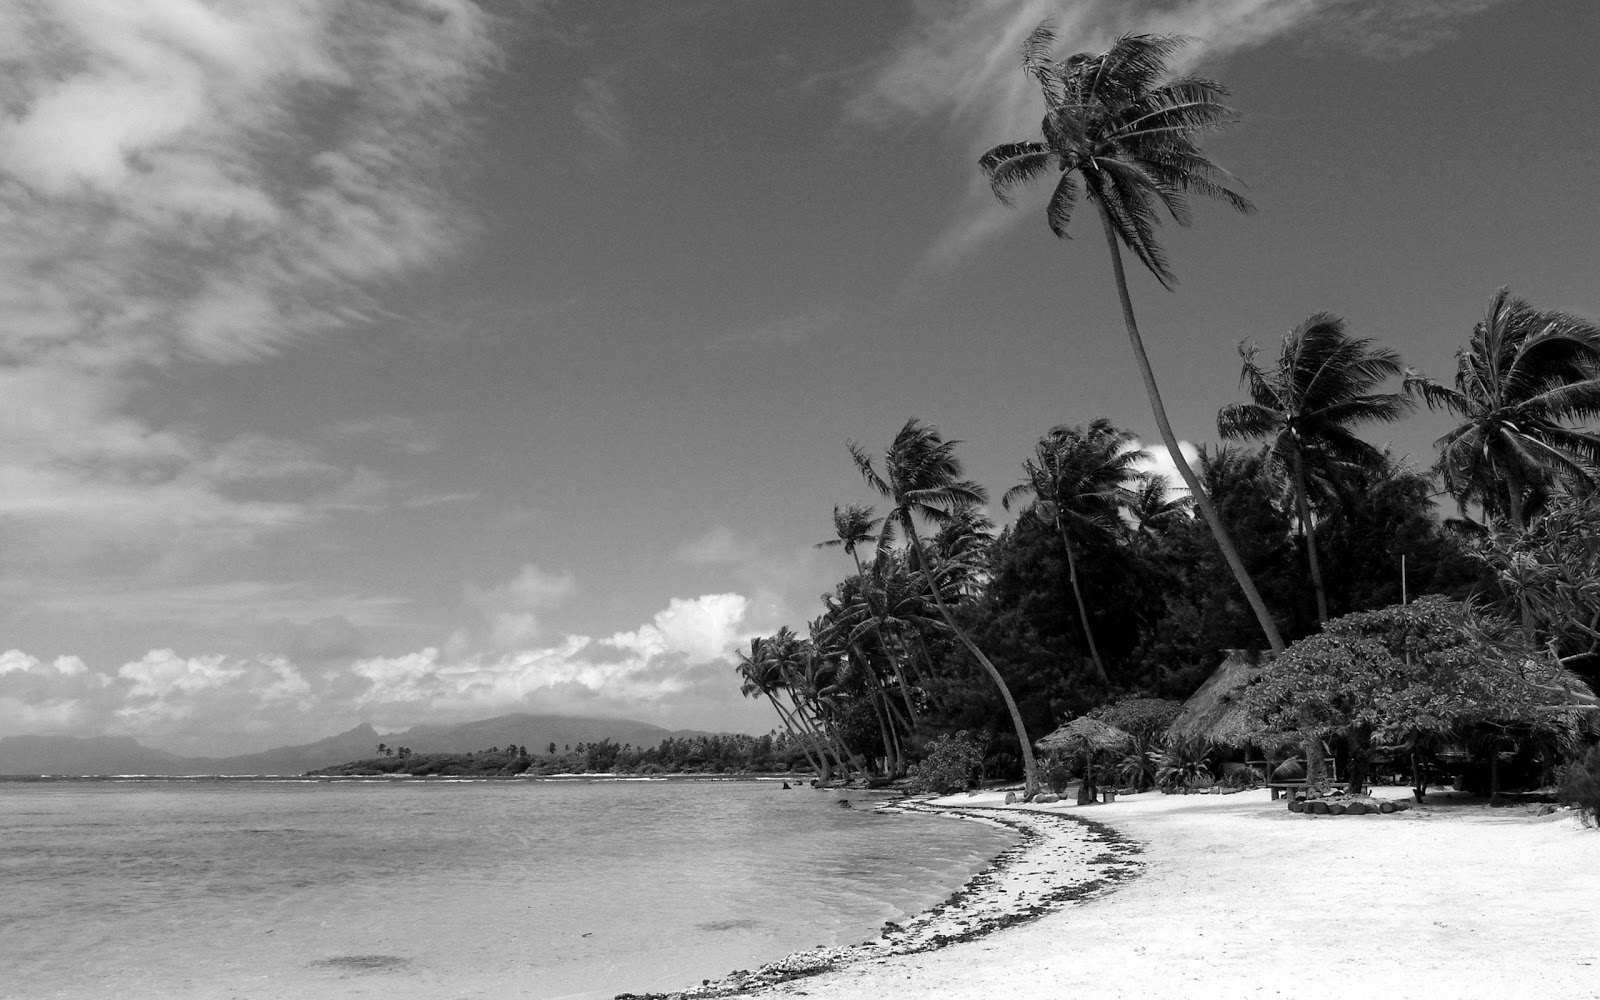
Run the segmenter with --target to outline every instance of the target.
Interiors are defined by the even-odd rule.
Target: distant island
[[[809,770],[804,750],[788,734],[755,736],[698,734],[688,737],[666,737],[653,746],[639,747],[607,738],[592,742],[562,745],[550,742],[540,749],[516,744],[476,751],[419,753],[404,745],[377,744],[378,756],[308,771],[309,776],[351,777],[388,775],[498,777],[569,774],[735,774],[780,773]]]
[[[145,746],[130,738],[53,735],[0,736],[0,775],[63,776],[147,775],[152,776],[213,775],[295,776],[352,761],[357,765],[373,762],[361,760],[379,744],[403,746],[420,755],[466,758],[462,748],[527,746],[532,757],[556,755],[542,752],[553,746],[566,756],[572,748],[614,744],[629,751],[624,757],[631,760],[635,748],[653,748],[664,740],[713,735],[696,731],[672,730],[629,719],[516,713],[487,719],[444,725],[418,725],[402,731],[381,734],[367,723],[315,742],[223,757],[187,757]],[[377,763],[391,762],[380,750]],[[724,762],[719,750],[712,763]]]

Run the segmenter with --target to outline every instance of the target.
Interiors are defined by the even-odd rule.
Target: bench
[[[1304,780],[1268,781],[1268,786],[1271,791],[1271,798],[1274,802],[1282,796],[1292,797],[1296,791],[1306,791],[1312,787],[1309,781]],[[1342,791],[1348,789],[1350,783],[1337,781],[1324,781],[1319,786]]]

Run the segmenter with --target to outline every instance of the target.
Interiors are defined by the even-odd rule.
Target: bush
[[[1070,784],[1074,776],[1072,768],[1058,758],[1052,756],[1043,760],[1042,774],[1046,787],[1052,792],[1058,795],[1062,794]]]
[[[1178,741],[1152,755],[1157,783],[1161,788],[1170,790],[1182,787],[1197,787],[1213,783],[1214,777],[1208,763],[1211,747],[1202,741]]]
[[[1600,825],[1600,746],[1591,747],[1582,762],[1574,762],[1563,769],[1558,795],[1562,803],[1576,808],[1584,823],[1591,826]]]
[[[912,783],[916,791],[943,795],[965,790],[972,781],[973,773],[984,761],[983,747],[963,730],[935,738],[928,744],[926,757],[911,770]]]

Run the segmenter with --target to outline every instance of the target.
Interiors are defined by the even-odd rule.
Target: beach
[[[1001,792],[951,796],[927,804],[1005,817],[1017,814],[1077,816],[1105,825],[1136,849],[1137,872],[1095,892],[1057,902],[1040,916],[935,950],[900,954],[863,952],[830,971],[732,995],[789,995],[813,998],[902,997],[980,998],[1311,997],[1596,998],[1600,987],[1600,832],[1584,828],[1570,810],[1539,817],[1531,807],[1496,809],[1444,800],[1395,815],[1297,816],[1256,789],[1229,795],[1167,796],[1149,792],[1095,805],[1005,806]],[[959,907],[936,917],[959,929]],[[1395,787],[1376,794],[1398,799],[1410,793]]]

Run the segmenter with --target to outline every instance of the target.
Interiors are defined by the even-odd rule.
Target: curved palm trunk
[[[863,596],[866,601],[869,612],[874,616],[875,624],[874,630],[897,678],[901,694],[911,719],[913,730],[921,724],[898,657],[887,642],[882,628],[884,617],[874,610],[867,584],[867,579],[858,553],[852,548],[850,553],[856,565],[861,583]]]
[[[1285,647],[1281,635],[1256,587],[1226,531],[1212,502],[1179,450],[1177,439],[1170,425],[1156,381],[1138,329],[1128,289],[1116,230],[1106,210],[1094,199],[1101,218],[1111,254],[1114,276],[1129,339],[1147,392],[1158,429],[1176,467],[1191,493],[1227,562],[1256,616],[1273,652],[1281,652]]]
[[[819,777],[826,774],[826,760],[813,757],[813,750],[817,749],[809,735],[798,730],[789,716],[770,690],[764,692],[784,723],[785,727],[795,738],[801,742],[801,748],[808,762],[816,771]],[[811,747],[806,747],[809,742]]]
[[[1321,572],[1317,547],[1310,515],[1304,466],[1301,451],[1297,445],[1293,451],[1297,513],[1300,521],[1301,532],[1306,545],[1308,562],[1315,593],[1319,623],[1326,623],[1329,618],[1324,582]]]
[[[793,704],[794,714],[817,742],[826,765],[826,754],[831,752],[838,767],[848,780],[851,769],[839,751],[836,738],[824,721],[819,725],[817,720],[812,719],[805,707],[802,700],[791,684],[786,688]],[[831,773],[822,780],[829,780]]]
[[[925,580],[945,621],[965,647],[983,667],[997,687],[1011,717],[1021,749],[1025,773],[1025,800],[1031,800],[1039,791],[1036,763],[1031,745],[1019,710],[1002,676],[990,660],[955,622],[932,575],[919,538],[911,519],[908,515],[903,522],[914,549]]]
[[[1075,598],[1083,630],[1100,683],[1109,688],[1109,678],[1095,640],[1079,582],[1074,552],[1063,521],[1058,515],[1056,521],[1066,553],[1069,569],[1069,579]]]

